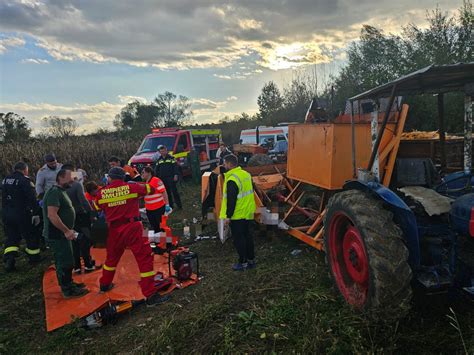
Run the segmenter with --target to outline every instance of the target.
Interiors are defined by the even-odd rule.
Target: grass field
[[[284,234],[264,235],[255,227],[256,248],[258,269],[235,274],[230,267],[236,255],[230,240],[223,245],[217,240],[197,242],[191,248],[198,253],[204,278],[200,284],[175,292],[171,301],[161,306],[152,308],[142,307],[120,317],[117,323],[91,332],[71,325],[50,333],[45,331],[44,308],[41,286],[43,272],[51,262],[50,256],[38,267],[31,270],[24,257],[20,258],[19,272],[10,275],[0,270],[0,353],[74,352],[123,353],[212,353],[216,352],[335,353],[474,353],[474,307],[455,306],[454,315],[446,305],[429,306],[435,300],[426,297],[414,306],[408,317],[396,323],[372,323],[350,310],[339,297],[332,287],[322,254]],[[186,206],[184,210],[173,214],[172,225],[179,229],[183,218],[199,217],[199,188],[189,182],[180,187]],[[302,253],[295,257],[290,254],[293,249],[301,249]],[[456,322],[447,317],[455,315]]]

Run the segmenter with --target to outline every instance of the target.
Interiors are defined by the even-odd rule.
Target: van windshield
[[[146,152],[156,152],[158,147],[158,146],[163,145],[167,147],[168,151],[172,151],[173,149],[176,138],[176,136],[162,136],[158,137],[154,137],[146,138],[143,142],[138,150],[137,154],[143,153]]]

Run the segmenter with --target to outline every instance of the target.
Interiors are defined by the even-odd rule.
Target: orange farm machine
[[[472,300],[474,295],[474,193],[471,193],[474,180],[471,173],[472,149],[472,99],[474,95],[474,63],[443,66],[430,66],[353,97],[349,99],[345,113],[331,120],[306,119],[308,123],[289,126],[288,160],[286,165],[245,168],[252,174],[258,208],[256,215],[257,222],[276,225],[292,236],[325,253],[332,277],[343,298],[356,309],[376,314],[402,315],[410,303],[414,286],[430,293],[449,293]],[[445,147],[443,108],[443,96],[449,92],[465,92],[465,104],[464,169],[441,177],[439,166],[434,164],[431,157],[399,157],[399,149],[409,108],[403,101],[403,97],[422,94],[438,95],[439,146]],[[215,201],[203,207],[219,206],[219,193],[211,192]],[[209,200],[209,187],[203,187],[203,201]],[[217,190],[222,187],[222,178],[216,174]],[[313,103],[308,110],[307,117],[312,115]]]

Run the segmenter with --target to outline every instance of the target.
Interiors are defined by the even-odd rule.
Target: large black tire
[[[404,243],[401,230],[393,221],[393,214],[384,208],[382,201],[361,191],[355,190],[350,190],[335,194],[329,201],[324,223],[325,227],[324,238],[327,261],[329,265],[332,277],[339,291],[347,302],[353,307],[379,319],[396,318],[403,317],[409,309],[412,292],[411,286],[412,272],[408,262],[408,251]]]

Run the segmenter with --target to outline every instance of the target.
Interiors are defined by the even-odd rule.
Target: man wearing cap
[[[47,190],[51,188],[56,183],[56,179],[57,173],[61,170],[62,164],[58,163],[54,154],[50,153],[44,157],[45,165],[41,168],[39,170],[36,177],[36,187],[35,185],[37,195],[41,199]]]
[[[167,193],[169,201],[169,205],[173,208],[173,198],[179,208],[177,209],[182,209],[182,205],[179,193],[176,184],[178,180],[179,171],[178,170],[178,166],[175,158],[169,154],[167,148],[163,145],[158,146],[159,155],[156,159],[155,175],[162,180],[165,186]]]
[[[108,171],[108,185],[99,191],[96,197],[97,206],[105,211],[105,216],[108,227],[107,254],[101,279],[99,280],[101,292],[106,292],[112,289],[115,270],[126,247],[131,250],[139,267],[141,279],[139,284],[148,305],[154,305],[164,302],[166,298],[160,296],[156,291],[154,277],[156,273],[153,269],[153,257],[152,250],[147,238],[143,238],[143,226],[140,221],[139,204],[139,198],[155,193],[155,189],[148,184],[132,183],[125,182],[126,172],[120,167],[114,167]]]

